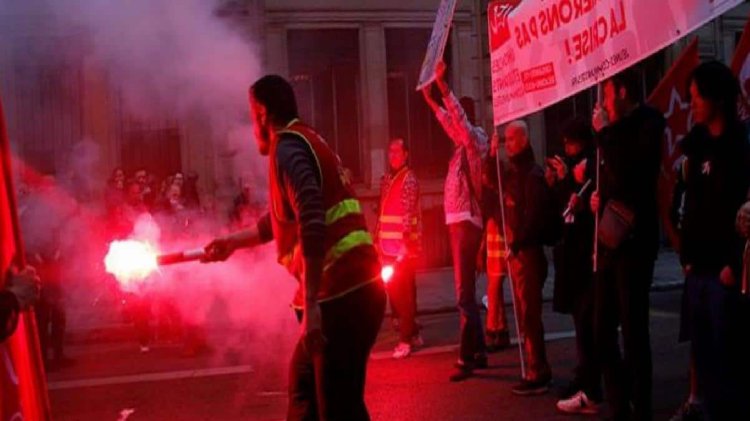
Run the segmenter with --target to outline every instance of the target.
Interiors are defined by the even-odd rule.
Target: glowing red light
[[[389,283],[394,274],[394,267],[391,265],[387,265],[382,267],[381,272],[381,276],[383,280],[384,283]]]

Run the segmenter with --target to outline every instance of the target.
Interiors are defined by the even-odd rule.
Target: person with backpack
[[[542,288],[547,275],[547,261],[542,247],[550,240],[552,228],[558,218],[550,214],[549,209],[556,209],[553,193],[546,183],[543,169],[535,162],[534,153],[530,144],[528,125],[523,121],[517,120],[508,124],[505,131],[505,147],[509,162],[503,173],[503,197],[505,212],[507,239],[510,249],[509,264],[516,304],[517,318],[523,342],[525,368],[525,374],[520,383],[513,387],[513,393],[521,396],[542,394],[548,391],[551,380],[551,370],[547,360],[544,339],[544,329],[542,321]]]

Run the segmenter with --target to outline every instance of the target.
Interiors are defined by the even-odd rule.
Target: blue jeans
[[[470,362],[478,355],[486,352],[483,330],[476,297],[476,258],[481,245],[482,229],[467,221],[448,225],[453,262],[455,287],[458,307],[460,314],[460,359]]]

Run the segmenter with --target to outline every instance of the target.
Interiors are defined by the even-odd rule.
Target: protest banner
[[[671,214],[674,198],[674,192],[682,154],[680,142],[687,134],[693,126],[691,111],[688,96],[688,81],[691,74],[700,62],[698,50],[698,41],[696,37],[685,49],[675,61],[670,69],[648,98],[647,103],[662,112],[666,121],[666,125],[661,154],[662,159],[657,189],[660,218],[667,238],[675,249],[679,249],[679,237],[673,223]]]
[[[680,38],[719,15],[739,4],[742,0],[545,0],[495,0],[488,5],[489,44],[490,42],[494,124],[499,125],[535,112],[585,89],[621,71]]]
[[[33,311],[28,310],[21,313],[16,330],[10,338],[0,344],[0,421],[9,421],[32,420],[45,421],[51,419],[45,374],[42,361]],[[21,268],[25,266],[25,259],[17,212],[15,193],[12,177],[12,163],[10,146],[4,116],[2,102],[0,101],[0,255],[0,271],[4,277],[11,267]]]
[[[738,108],[741,120],[746,120],[750,119],[750,18],[744,28],[740,39],[737,45],[730,67],[739,80],[741,91],[741,100]]]

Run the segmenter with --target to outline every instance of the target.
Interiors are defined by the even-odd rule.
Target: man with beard
[[[601,151],[599,190],[591,194],[591,210],[600,216],[598,235],[599,243],[595,290],[595,328],[596,346],[601,359],[605,390],[616,420],[627,419],[650,420],[652,416],[652,365],[649,326],[649,294],[659,243],[659,231],[656,187],[660,167],[661,143],[666,122],[660,112],[642,104],[641,76],[635,69],[628,69],[607,80],[602,85],[603,103],[596,106],[592,120],[596,142]],[[618,324],[622,329],[624,360],[620,356],[618,341]]]
[[[207,261],[226,260],[237,248],[247,248],[275,240],[279,260],[301,284],[293,304],[302,320],[302,333],[292,357],[290,373],[288,420],[369,420],[364,394],[367,361],[382,321],[386,300],[377,253],[367,229],[361,207],[345,177],[340,160],[318,133],[298,119],[297,103],[291,85],[280,76],[268,75],[251,85],[249,95],[250,109],[259,153],[269,157],[270,210],[255,226],[215,240],[206,247]]]

